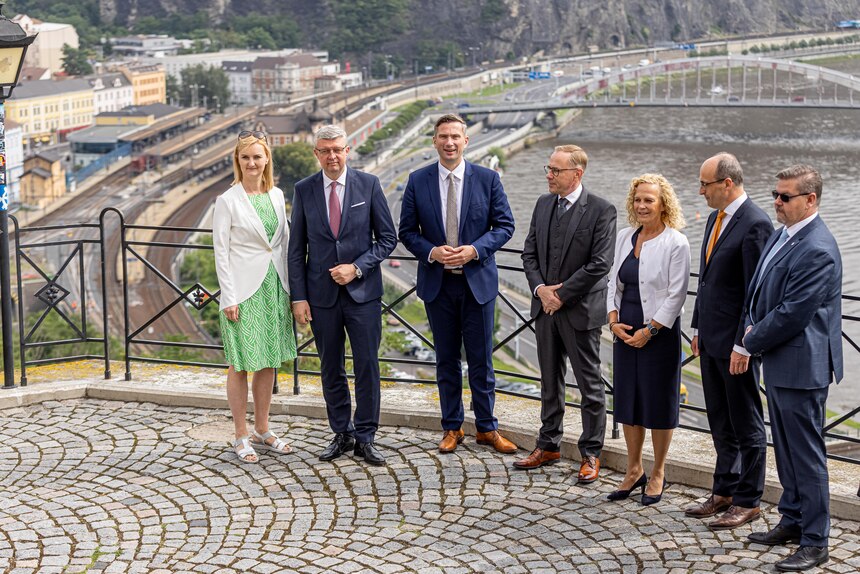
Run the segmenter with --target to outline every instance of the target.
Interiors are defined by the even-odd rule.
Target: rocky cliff
[[[406,5],[407,30],[376,49],[408,56],[420,42],[451,41],[466,49],[479,46],[483,59],[503,57],[508,54],[527,55],[542,51],[550,53],[580,52],[590,45],[606,48],[653,44],[662,41],[683,41],[737,34],[766,33],[831,27],[841,19],[860,19],[860,0],[466,0],[354,0],[353,9],[359,4]],[[176,13],[207,12],[213,22],[225,22],[234,14],[245,15],[252,11],[295,20],[304,34],[306,47],[326,46],[337,33],[338,11],[345,7],[344,0],[99,0],[103,20],[133,28],[136,19],[146,16],[162,17]]]

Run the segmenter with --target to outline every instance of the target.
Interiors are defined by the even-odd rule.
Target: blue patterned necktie
[[[757,282],[756,289],[761,285],[762,279],[771,261],[776,254],[787,241],[789,237],[788,238],[787,228],[783,227],[782,231],[778,239],[766,256],[761,266]]]

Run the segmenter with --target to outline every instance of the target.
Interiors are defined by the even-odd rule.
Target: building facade
[[[123,73],[107,73],[105,74],[88,76],[84,78],[90,83],[94,93],[94,115],[109,112],[115,112],[134,104],[134,90],[132,84]]]
[[[44,208],[66,194],[66,182],[65,173],[60,157],[50,152],[41,152],[25,159],[21,181],[21,203],[38,208]]]
[[[18,23],[28,35],[38,34],[38,36],[25,55],[25,65],[30,67],[45,68],[49,69],[52,74],[62,71],[63,46],[68,45],[74,49],[79,49],[79,39],[75,27],[69,24],[44,22],[20,13],[11,20]]]
[[[230,104],[235,105],[244,105],[252,103],[252,61],[224,61],[221,67],[228,77],[230,93]]]
[[[139,57],[144,56],[149,57],[162,58],[166,56],[174,56],[183,47],[181,42],[174,38],[167,35],[145,35],[139,34],[130,36],[112,38],[109,40],[114,53]]]
[[[70,132],[89,127],[93,122],[94,100],[94,90],[86,79],[68,79],[59,81],[46,80],[22,83],[14,90],[13,95],[6,103],[6,112],[7,118],[21,125],[25,146],[64,142]]]
[[[20,198],[21,178],[23,174],[24,155],[23,148],[23,127],[17,123],[7,120],[5,124],[6,186],[9,196],[9,200],[11,204],[16,204],[20,202]]]
[[[127,64],[120,67],[120,71],[132,85],[134,105],[139,106],[159,103],[166,104],[166,74],[163,66],[157,64],[153,65],[145,64]]]

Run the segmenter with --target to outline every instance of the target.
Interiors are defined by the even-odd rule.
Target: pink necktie
[[[337,193],[337,182],[333,181],[330,186],[329,205],[329,217],[330,225],[333,235],[337,238],[339,233],[339,229],[341,220],[341,208]]]

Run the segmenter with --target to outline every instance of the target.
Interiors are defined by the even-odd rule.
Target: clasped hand
[[[611,331],[618,339],[632,347],[641,348],[645,346],[650,339],[644,334],[644,329],[637,329],[632,336],[626,332],[634,327],[623,323],[617,322],[612,326]]]
[[[563,302],[557,294],[558,289],[562,287],[563,284],[559,283],[559,284],[549,286],[545,285],[539,287],[536,292],[537,295],[541,301],[542,307],[544,312],[549,315],[553,315],[557,311],[563,306]]]
[[[468,262],[478,257],[477,251],[475,247],[471,245],[465,245],[457,247],[453,247],[448,245],[441,245],[433,248],[430,254],[430,259],[446,266],[452,266],[457,267],[465,265]]]

